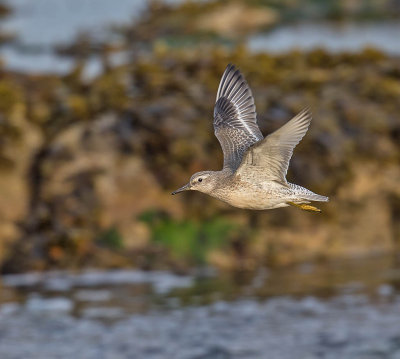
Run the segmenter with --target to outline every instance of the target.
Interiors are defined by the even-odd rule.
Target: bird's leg
[[[312,212],[320,212],[322,211],[318,208],[307,204],[302,204],[291,202],[286,202],[290,205],[300,208],[300,209]]]

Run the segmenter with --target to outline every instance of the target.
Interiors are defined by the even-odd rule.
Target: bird
[[[224,158],[222,171],[201,171],[192,175],[189,182],[172,193],[173,195],[190,190],[199,191],[227,203],[232,206],[244,209],[259,210],[275,209],[281,207],[294,206],[306,211],[321,212],[320,208],[308,204],[312,202],[327,202],[330,198],[315,193],[299,185],[288,182],[286,178],[289,163],[295,147],[301,140],[306,133],[311,121],[311,114],[308,108],[303,110],[281,127],[264,138],[257,124],[256,110],[253,96],[250,88],[240,70],[232,64],[228,64],[221,79],[217,93],[213,119],[214,132],[222,148]]]

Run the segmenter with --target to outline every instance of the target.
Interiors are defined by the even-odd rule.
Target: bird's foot
[[[291,202],[287,202],[288,204],[299,208],[306,211],[315,212],[320,212],[322,211],[318,208],[307,204],[302,204]]]

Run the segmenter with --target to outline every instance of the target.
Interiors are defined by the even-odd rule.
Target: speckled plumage
[[[214,113],[214,128],[215,134],[221,145],[224,155],[224,162],[222,171],[202,171],[193,175],[188,184],[173,192],[174,194],[187,190],[196,190],[202,192],[236,207],[259,210],[276,208],[294,205],[306,210],[319,211],[316,207],[305,205],[313,201],[328,201],[327,197],[316,194],[298,185],[287,182],[286,177],[287,171],[294,147],[298,144],[307,131],[311,120],[311,116],[308,110],[304,110],[276,131],[264,138],[257,124],[254,100],[250,89],[242,74],[232,65],[228,65],[223,75],[218,89]]]

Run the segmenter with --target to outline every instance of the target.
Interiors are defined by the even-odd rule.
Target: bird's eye
[[[202,182],[202,178],[200,178],[199,177],[198,182]]]

